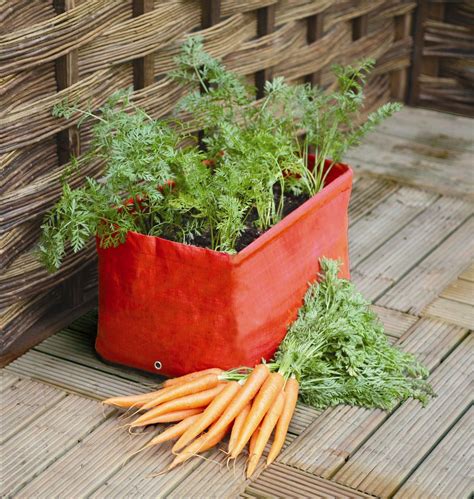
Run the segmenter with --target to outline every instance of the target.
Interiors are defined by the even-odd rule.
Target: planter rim
[[[130,234],[134,238],[138,239],[143,238],[152,238],[160,241],[160,244],[168,244],[174,246],[181,246],[205,253],[212,254],[216,257],[228,259],[238,263],[244,260],[252,254],[256,249],[266,245],[285,229],[292,225],[297,221],[307,216],[308,208],[322,203],[335,192],[336,192],[346,183],[348,178],[352,178],[353,174],[352,168],[348,165],[344,163],[336,163],[332,166],[342,168],[342,171],[336,178],[326,185],[319,191],[265,232],[240,251],[236,253],[228,253],[198,246],[169,240],[161,237],[144,234],[131,230],[127,234],[127,239]],[[99,238],[96,238],[98,243],[99,248]]]

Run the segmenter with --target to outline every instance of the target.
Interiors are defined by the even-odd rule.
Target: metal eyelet
[[[162,366],[162,363],[158,360],[154,362],[154,368],[157,370],[161,370]]]

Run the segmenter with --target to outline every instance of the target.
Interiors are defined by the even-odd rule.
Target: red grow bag
[[[352,171],[347,165],[337,164],[332,169],[322,190],[241,251],[234,255],[170,241],[157,237],[130,232],[125,243],[115,248],[97,249],[99,258],[99,321],[96,348],[100,356],[106,360],[154,372],[156,360],[161,363],[161,374],[176,376],[211,367],[231,368],[239,366],[253,366],[263,358],[270,359],[285,335],[288,325],[295,319],[309,282],[314,281],[319,270],[318,259],[323,256],[343,261],[341,275],[349,278],[348,241],[348,206],[352,183]]]

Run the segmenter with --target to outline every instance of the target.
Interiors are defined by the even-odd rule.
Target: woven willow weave
[[[474,3],[470,1],[458,1],[454,2],[429,3],[426,9],[423,34],[423,46],[417,99],[415,104],[463,114],[474,117]]]
[[[367,91],[367,112],[394,97],[403,101],[411,52],[410,23],[417,2],[395,0],[159,0],[0,0],[0,144],[1,184],[0,210],[1,252],[0,300],[3,362],[35,343],[52,330],[70,322],[73,317],[93,305],[96,293],[94,244],[77,255],[68,254],[60,270],[51,276],[37,261],[35,251],[42,217],[60,195],[60,177],[66,166],[63,153],[86,148],[90,138],[90,128],[80,129],[79,144],[73,142],[78,115],[69,120],[52,118],[52,107],[66,97],[83,105],[99,106],[115,90],[135,84],[134,102],[156,118],[171,112],[184,91],[165,78],[183,41],[192,33],[200,33],[204,37],[206,49],[229,67],[261,85],[262,79],[281,74],[293,82],[311,81],[329,88],[333,82],[329,67],[334,63],[348,63],[362,57],[376,57],[377,65]],[[100,177],[102,164],[86,164],[73,175],[73,183],[78,186],[86,176]]]

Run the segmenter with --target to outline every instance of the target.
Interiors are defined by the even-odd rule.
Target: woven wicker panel
[[[75,132],[79,115],[68,120],[52,118],[51,108],[66,97],[83,105],[99,106],[117,89],[135,85],[132,101],[157,118],[172,111],[184,91],[166,78],[183,41],[192,34],[200,33],[209,52],[248,80],[261,86],[263,79],[280,74],[292,82],[312,81],[330,89],[334,82],[329,67],[334,63],[347,63],[368,55],[377,59],[377,66],[367,90],[367,112],[391,98],[403,99],[412,46],[409,23],[417,3],[407,0],[129,0],[2,0],[0,4],[0,252],[0,311],[3,330],[2,357],[8,358],[40,339],[30,336],[41,328],[42,320],[59,325],[62,314],[68,322],[95,294],[94,243],[79,254],[68,253],[61,269],[54,275],[48,274],[37,261],[35,250],[42,218],[60,195],[60,178],[68,162],[64,158],[65,136],[79,136],[69,149],[85,151],[90,138],[90,126]],[[84,166],[71,177],[73,185],[80,185],[85,176],[100,177],[103,164],[96,162]],[[459,66],[451,65],[445,71],[460,72]]]
[[[474,5],[472,1],[462,1],[446,2],[429,2],[423,12],[423,41],[417,90],[416,103],[423,106],[474,116]]]

